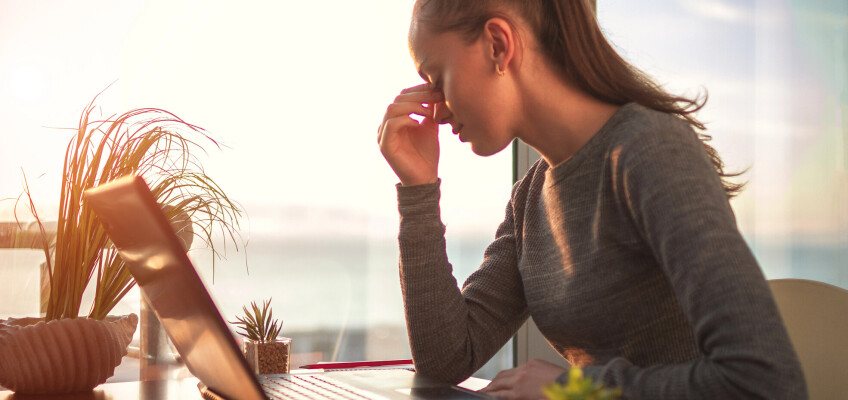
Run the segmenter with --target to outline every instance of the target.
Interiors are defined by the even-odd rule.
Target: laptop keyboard
[[[284,376],[266,376],[260,382],[266,394],[270,397],[276,399],[306,400],[329,399],[352,400],[388,400],[387,398],[365,390],[358,388],[323,375],[288,375]]]

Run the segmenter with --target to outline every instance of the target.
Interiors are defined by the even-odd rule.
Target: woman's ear
[[[491,59],[493,63],[493,72],[497,70],[499,74],[506,72],[515,58],[517,49],[516,36],[512,26],[505,20],[501,18],[492,18],[485,23],[483,35],[486,43],[488,55]]]

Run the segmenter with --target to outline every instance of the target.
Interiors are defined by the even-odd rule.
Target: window
[[[704,86],[709,92],[709,103],[699,114],[730,170],[750,170],[742,177],[749,182],[746,190],[732,202],[740,227],[768,278],[796,277],[817,280],[848,288],[848,207],[848,171],[846,167],[848,127],[845,117],[848,106],[848,5],[843,1],[819,0],[802,1],[654,0],[641,1],[606,0],[598,2],[598,18],[608,37],[627,59],[653,76],[674,93],[697,94]]]
[[[421,83],[408,53],[406,38],[412,1],[389,0],[310,2],[249,1],[245,2],[171,1],[119,2],[93,1],[81,2],[6,2],[0,17],[0,117],[3,126],[0,171],[3,198],[17,196],[22,187],[21,168],[26,172],[42,216],[55,215],[64,148],[70,137],[67,132],[44,127],[76,127],[79,115],[92,98],[114,81],[98,100],[105,116],[140,107],[159,107],[204,128],[225,146],[220,150],[207,146],[208,156],[200,155],[203,166],[228,194],[243,205],[249,219],[244,221],[247,252],[237,253],[228,245],[227,259],[215,262],[214,285],[210,252],[198,248],[190,252],[226,318],[240,313],[242,305],[271,297],[275,315],[284,320],[282,335],[293,337],[293,367],[315,361],[408,358],[409,351],[398,279],[396,178],[376,148],[376,129],[386,107],[401,89]],[[512,159],[509,150],[489,158],[479,158],[446,130],[442,134],[443,219],[448,226],[448,251],[460,284],[482,262],[483,251],[503,217],[511,186]],[[2,250],[0,317],[37,314],[37,285],[17,284],[26,281],[38,282],[38,252],[23,254]],[[499,370],[512,366],[509,345],[478,376],[491,378]],[[135,290],[113,313],[138,312],[139,295]],[[10,202],[0,202],[0,221],[13,221]]]

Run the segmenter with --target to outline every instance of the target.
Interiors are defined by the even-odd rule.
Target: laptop
[[[451,400],[493,398],[487,395],[430,379],[405,369],[329,371],[318,370],[274,375],[255,375],[248,366],[229,328],[184,250],[182,243],[171,227],[144,180],[136,176],[128,176],[86,191],[85,198],[110,237],[190,372],[199,379],[203,397],[209,399],[251,400],[262,399],[411,399],[436,399]]]

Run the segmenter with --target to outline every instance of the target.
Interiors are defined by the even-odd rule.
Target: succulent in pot
[[[244,316],[236,316],[236,321],[230,322],[238,326],[239,332],[244,338],[242,342],[242,350],[247,361],[256,374],[275,374],[286,373],[290,372],[291,339],[286,337],[278,337],[282,327],[282,321],[273,319],[273,313],[270,307],[270,297],[260,308],[255,302],[251,302],[251,308],[243,307]]]

